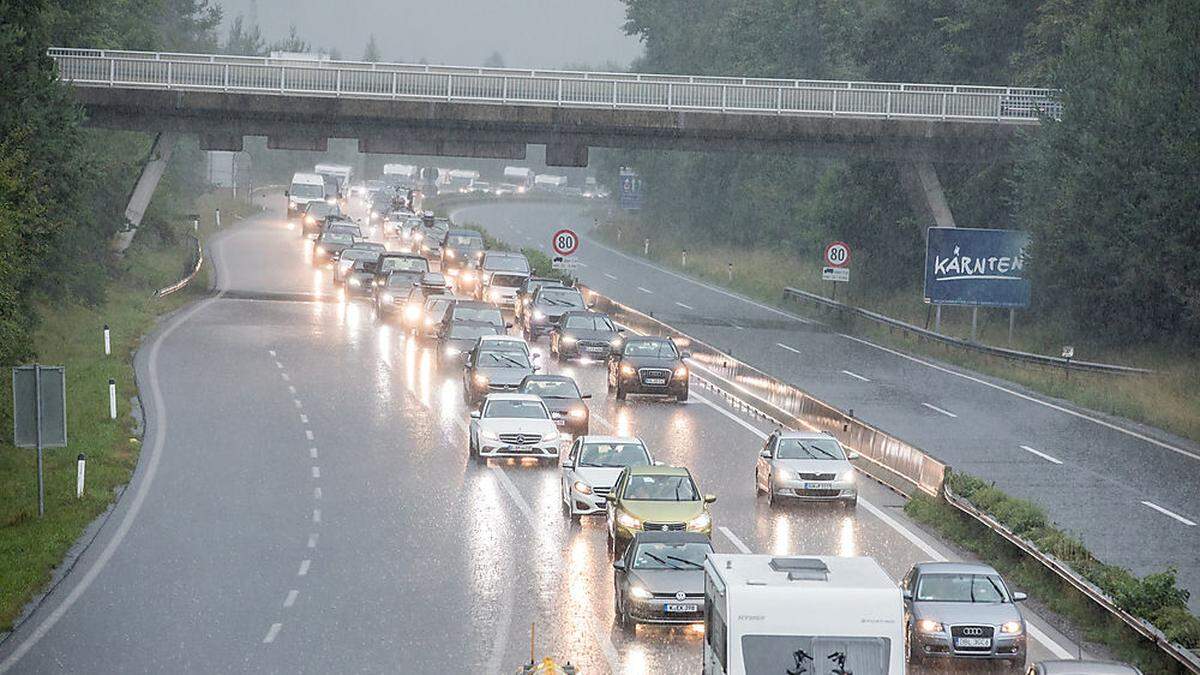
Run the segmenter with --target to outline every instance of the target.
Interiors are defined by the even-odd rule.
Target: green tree
[[[165,51],[195,52],[200,53],[216,51],[219,41],[216,32],[222,17],[220,5],[210,4],[209,0],[154,0],[159,6],[157,15],[162,47]]]
[[[503,57],[499,52],[494,50],[483,63],[482,66],[488,68],[505,68],[505,62]]]
[[[222,49],[223,53],[250,56],[264,56],[269,52],[258,25],[253,23],[246,25],[243,16],[239,14],[232,22],[225,44]]]
[[[287,36],[281,40],[274,42],[270,47],[269,51],[278,51],[304,53],[311,51],[312,48],[310,44],[299,36],[295,24],[289,25],[289,32]]]
[[[362,60],[369,62],[378,62],[382,60],[382,55],[376,41],[375,35],[371,34],[363,53]]]

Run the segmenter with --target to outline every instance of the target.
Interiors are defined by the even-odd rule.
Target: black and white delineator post
[[[115,420],[117,417],[117,409],[116,390],[115,379],[109,379],[109,405],[110,419]]]
[[[77,457],[77,485],[76,483],[77,498],[81,498],[84,490],[86,465],[86,456],[81,452]]]
[[[111,354],[111,343],[110,328],[106,323],[103,328],[104,352],[106,356]]]

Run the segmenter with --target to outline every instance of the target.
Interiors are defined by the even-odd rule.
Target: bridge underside
[[[89,112],[89,124],[103,128],[199,134],[206,150],[241,150],[244,136],[267,136],[270,148],[324,150],[328,138],[356,138],[363,153],[418,154],[522,159],[526,144],[545,144],[547,165],[587,166],[589,147],[781,153],[834,158],[863,158],[887,161],[992,163],[1007,153],[1008,146],[1020,125],[973,121],[744,114],[658,110],[630,110],[394,100],[342,99],[256,94],[78,87],[75,95]]]

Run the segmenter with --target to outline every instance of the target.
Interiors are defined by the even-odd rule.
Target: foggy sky
[[[424,57],[428,62],[455,65],[480,65],[495,50],[501,54],[507,67],[558,68],[568,63],[597,65],[610,60],[625,67],[642,52],[638,41],[623,34],[624,6],[619,0],[303,0],[215,0],[223,7],[224,17],[221,39],[225,39],[229,22],[240,13],[250,17],[253,12],[268,44],[287,35],[290,24],[295,23],[300,36],[316,47],[337,48],[346,59],[360,59],[369,36],[373,32],[385,60],[416,61]]]

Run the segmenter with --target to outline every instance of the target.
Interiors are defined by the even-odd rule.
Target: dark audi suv
[[[639,394],[662,395],[673,397],[680,401],[687,401],[689,393],[689,370],[683,359],[691,355],[679,351],[672,339],[657,337],[632,337],[624,340],[620,347],[615,348],[608,358],[608,389],[616,395],[617,400],[625,400],[627,394]]]

